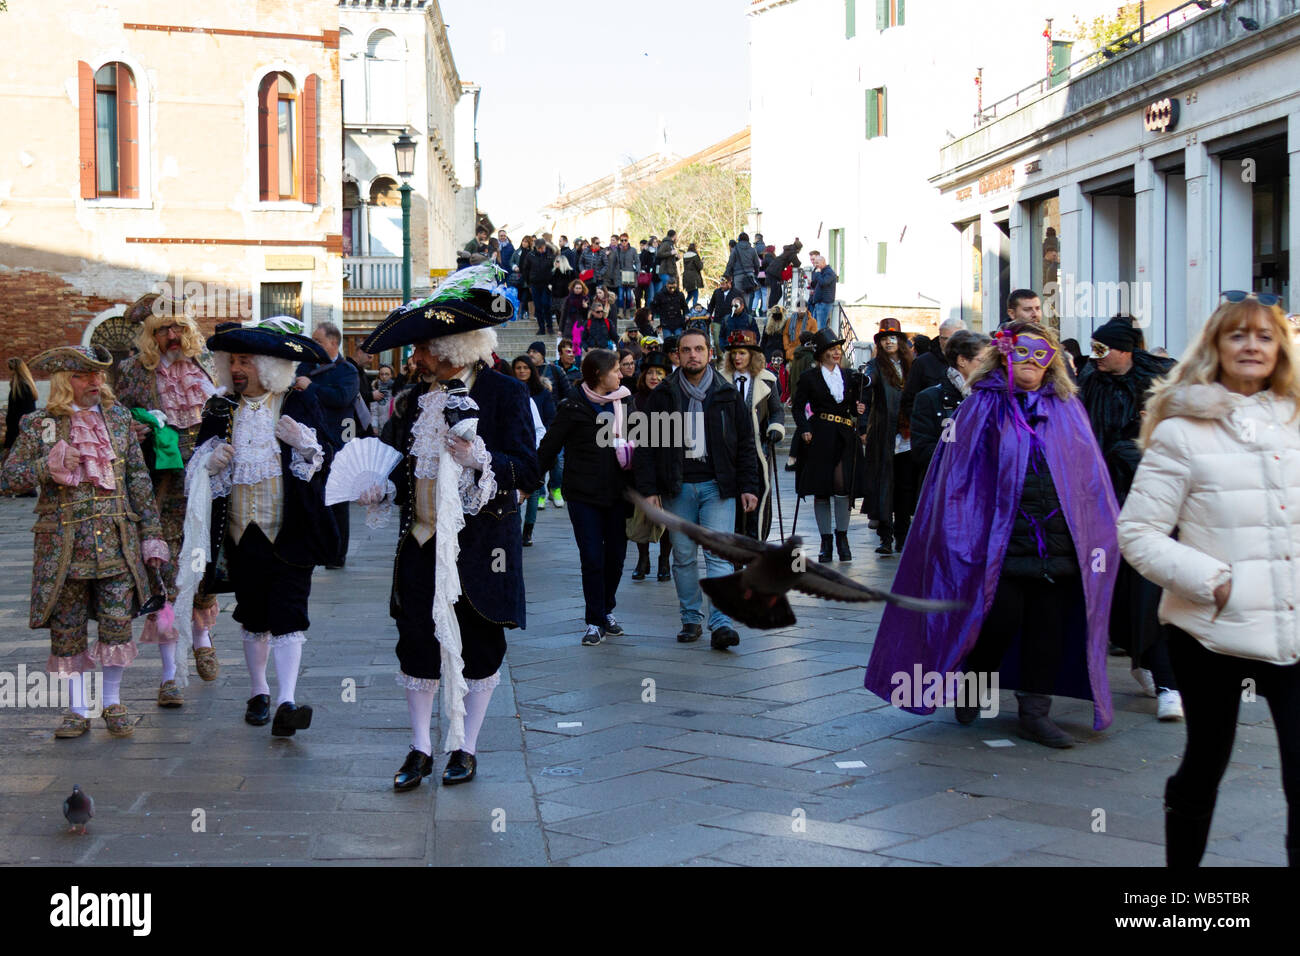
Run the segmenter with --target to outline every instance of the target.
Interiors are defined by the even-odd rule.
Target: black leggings
[[[1053,583],[1041,578],[1002,577],[977,641],[963,667],[967,673],[997,672],[1014,636],[1023,631],[1020,646],[1021,687],[1027,693],[1052,694],[1062,662],[1066,612],[1072,605],[1073,592],[1079,588],[1079,582],[1072,578]]]
[[[1300,738],[1300,665],[1285,666],[1224,655],[1210,651],[1193,637],[1175,626],[1166,626],[1166,641],[1180,688],[1187,727],[1186,749],[1178,771],[1168,780],[1167,799],[1170,806],[1186,814],[1206,814],[1213,809],[1219,784],[1231,757],[1240,703],[1246,680],[1252,680],[1255,692],[1267,699],[1277,733],[1281,761],[1282,783],[1288,806],[1288,848],[1294,850],[1300,843]]]

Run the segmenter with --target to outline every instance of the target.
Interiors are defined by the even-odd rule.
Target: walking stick
[[[778,473],[775,461],[775,455],[777,446],[774,442],[769,445],[768,465],[772,476],[771,493],[775,499],[775,504],[778,517],[780,536],[780,540],[784,542],[785,536],[780,493],[778,482]]]

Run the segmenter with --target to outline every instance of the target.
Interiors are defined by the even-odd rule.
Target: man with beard
[[[136,339],[137,353],[120,362],[117,383],[118,400],[136,419],[132,426],[150,471],[163,534],[169,549],[169,561],[162,571],[168,605],[147,617],[139,640],[141,644],[157,643],[163,665],[157,701],[159,707],[180,707],[184,703],[181,688],[186,682],[182,660],[179,685],[176,655],[178,638],[171,607],[177,596],[176,579],[180,561],[186,505],[184,468],[193,454],[205,403],[215,392],[212,358],[204,349],[202,336],[183,303],[167,295],[151,293],[134,302],[125,317],[140,324]],[[214,681],[220,670],[211,639],[211,629],[219,609],[215,597],[204,594],[195,597],[191,614],[191,640],[196,672],[205,681]]]
[[[21,419],[19,436],[0,472],[0,493],[40,492],[35,511],[30,627],[50,630],[50,650],[46,668],[51,677],[70,677],[71,713],[65,714],[54,736],[67,739],[87,733],[91,714],[86,678],[97,666],[103,669],[103,716],[110,736],[126,737],[135,727],[119,697],[123,671],[138,654],[132,639],[132,619],[153,595],[146,564],[156,573],[168,559],[167,543],[162,540],[148,470],[131,426],[132,419],[102,380],[113,361],[103,346],[64,346],[47,350],[29,362],[31,371],[51,375],[48,404]],[[88,620],[98,621],[95,647],[88,645]]]
[[[1079,380],[1080,396],[1107,467],[1118,503],[1122,509],[1143,454],[1138,442],[1146,396],[1156,380],[1166,374],[1176,364],[1173,359],[1157,357],[1140,348],[1139,334],[1130,317],[1119,314],[1092,333],[1091,360]],[[1133,676],[1145,693],[1158,699],[1157,714],[1159,720],[1180,720],[1183,715],[1181,700],[1158,618],[1161,588],[1139,575],[1126,560],[1121,562],[1117,575],[1110,619],[1111,642],[1130,652]]]
[[[252,692],[243,719],[255,727],[272,720],[266,674],[269,657],[274,654],[278,687],[272,735],[289,737],[311,725],[312,707],[296,703],[296,684],[309,622],[308,607],[313,567],[333,560],[340,542],[333,516],[324,503],[325,478],[332,456],[323,409],[309,392],[293,389],[298,362],[327,363],[331,358],[319,343],[286,330],[295,320],[275,318],[254,327],[222,322],[206,345],[215,355],[218,378],[230,393],[212,398],[204,409],[196,450],[187,468],[187,523],[208,521],[207,565],[202,588],[208,595],[233,590],[237,601],[232,617],[240,623]],[[210,494],[194,491],[200,469],[209,477]]]
[[[389,610],[397,625],[398,683],[405,688],[412,731],[409,751],[393,782],[395,791],[415,790],[434,769],[430,722],[440,686],[449,723],[446,745],[451,754],[441,780],[445,786],[469,782],[477,775],[477,740],[506,651],[505,630],[526,624],[519,500],[540,486],[533,417],[525,384],[491,369],[489,362],[497,340],[493,326],[511,320],[514,311],[500,290],[505,276],[489,263],[457,273],[440,284],[426,300],[392,312],[362,346],[372,354],[412,343],[420,379],[397,398],[382,440],[406,456],[391,476],[402,513]],[[384,487],[374,487],[359,502],[374,505],[386,495]]]

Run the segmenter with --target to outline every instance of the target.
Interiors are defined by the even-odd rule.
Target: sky
[[[658,0],[634,3],[615,1],[549,3],[538,0],[439,0],[460,79],[482,85],[477,123],[482,177],[477,206],[499,226],[531,228],[534,212],[565,190],[590,182],[658,149],[661,129],[666,131],[669,149],[683,157],[743,129],[749,122],[749,0]]]

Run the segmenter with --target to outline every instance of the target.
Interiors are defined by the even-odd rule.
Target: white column
[[[1163,176],[1164,188],[1160,191],[1163,196],[1165,214],[1157,232],[1157,242],[1163,242],[1164,278],[1160,294],[1164,304],[1164,346],[1175,359],[1181,356],[1188,342],[1187,302],[1188,288],[1188,228],[1187,181],[1182,174],[1170,173]]]
[[[1243,180],[1241,163],[1237,161],[1230,161],[1225,164],[1214,158],[1210,165],[1219,168],[1220,198],[1217,237],[1219,254],[1219,291],[1230,289],[1253,290],[1253,184]],[[1212,241],[1217,236],[1211,232]]]
[[[1164,234],[1165,212],[1165,179],[1155,171],[1152,161],[1140,158],[1135,165],[1135,275],[1129,291],[1130,311],[1144,330],[1148,348],[1166,345],[1165,276],[1166,268]]]
[[[1025,203],[1014,201],[1009,206],[1010,283],[1012,289],[1021,288],[1029,288],[1040,291],[1032,273],[1032,245],[1033,239],[1029,212]]]
[[[1059,237],[1061,258],[1058,273],[1058,314],[1060,318],[1060,334],[1062,338],[1076,338],[1082,343],[1086,340],[1080,336],[1080,323],[1074,299],[1074,288],[1083,269],[1082,264],[1089,261],[1091,256],[1090,230],[1084,227],[1089,217],[1082,191],[1078,185],[1073,183],[1059,189],[1060,228]]]
[[[1213,162],[1204,143],[1197,143],[1185,149],[1185,171],[1187,187],[1186,220],[1187,289],[1186,294],[1186,341],[1192,341],[1218,302],[1218,246],[1215,234],[1217,227],[1217,162]]]
[[[999,288],[1000,260],[999,253],[1004,237],[991,212],[986,209],[981,211],[980,220],[982,255],[982,287],[983,309],[985,332],[989,334],[996,330],[1006,316],[1000,309],[1000,292]]]

